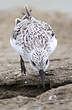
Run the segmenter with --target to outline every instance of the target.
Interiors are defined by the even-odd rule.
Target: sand
[[[23,85],[23,81],[21,82],[16,83],[17,79],[15,78],[17,78],[16,76],[20,77],[22,76],[20,72],[19,55],[11,48],[9,40],[14,26],[15,18],[17,17],[21,17],[22,15],[23,9],[15,9],[17,10],[4,11],[0,11],[0,81],[1,83],[1,80],[4,81],[4,85],[3,85],[0,83],[0,109],[3,110],[72,110],[72,82],[67,79],[66,78],[67,82],[68,83],[59,85],[56,87],[51,87],[51,88],[46,86],[46,90],[44,92],[41,86],[42,85],[38,86],[39,81],[36,86],[34,85],[30,85],[30,84],[27,86]],[[56,37],[58,41],[58,45],[56,50],[50,58],[50,65],[48,69],[49,72],[57,73],[59,77],[60,75],[66,75],[71,77],[72,69],[72,19],[71,15],[67,13],[55,12],[45,12],[47,13],[40,12],[36,10],[32,10],[32,15],[39,19],[46,21],[46,22],[52,26],[56,34]],[[10,83],[12,82],[13,78],[16,79],[16,80],[13,85],[5,85],[8,80],[8,76],[11,74],[12,74],[12,78]],[[37,74],[35,72],[31,70],[30,66],[26,60],[27,73],[33,73],[33,75]],[[4,78],[2,79],[1,79],[1,75]],[[63,78],[65,76],[61,77]],[[7,78],[6,76],[7,74]]]

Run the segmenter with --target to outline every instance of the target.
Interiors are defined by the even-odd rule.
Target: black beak
[[[42,70],[39,71],[42,82],[43,87],[45,90],[45,72]]]

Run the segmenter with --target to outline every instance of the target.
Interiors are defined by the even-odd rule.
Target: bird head
[[[43,85],[43,88],[45,88],[45,72],[48,67],[49,63],[49,61],[48,52],[46,50],[37,48],[35,49],[31,52],[30,61],[30,62],[32,69],[33,69],[39,72],[39,74],[40,74]]]

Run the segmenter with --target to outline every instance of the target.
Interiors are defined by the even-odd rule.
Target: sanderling
[[[48,67],[49,63],[49,57],[55,49],[57,45],[57,41],[55,37],[55,34],[53,30],[50,25],[43,21],[37,20],[35,17],[31,16],[31,10],[30,10],[26,7],[25,6],[26,12],[26,14],[20,19],[21,18],[16,18],[15,22],[15,26],[12,33],[10,40],[11,46],[18,52],[20,56],[21,72],[25,72],[23,73],[26,74],[26,69],[24,63],[24,58],[26,58],[29,62],[32,68],[33,69],[39,72],[39,74],[40,74],[43,86],[44,89],[45,87],[45,72]]]

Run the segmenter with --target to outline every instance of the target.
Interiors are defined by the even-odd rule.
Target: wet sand
[[[12,30],[14,26],[14,22],[16,17],[21,17],[22,15],[23,9],[17,9],[19,10],[1,11],[0,10],[0,82],[2,82],[1,80],[4,80],[5,84],[7,79],[8,81],[8,77],[11,73],[12,77],[11,81],[12,79],[13,81],[13,75],[16,80],[14,83],[14,84],[7,85],[3,85],[0,83],[0,106],[1,110],[72,110],[72,84],[71,80],[66,79],[68,83],[64,84],[63,83],[59,86],[50,88],[47,84],[46,86],[46,90],[44,92],[40,84],[38,87],[39,82],[35,85],[24,85],[23,82],[20,81],[16,82],[17,81],[16,76],[20,77],[22,76],[20,72],[19,55],[11,48],[10,43],[9,41]],[[34,10],[32,11],[32,15],[39,19],[46,21],[46,22],[52,26],[56,34],[56,37],[58,41],[58,46],[56,50],[50,58],[50,65],[47,71],[51,73],[59,74],[59,78],[61,74],[62,75],[64,76],[62,78],[66,75],[71,77],[72,69],[72,19],[71,15],[65,13],[55,12],[56,13],[52,12],[44,13]],[[37,73],[31,70],[30,66],[26,60],[27,73],[30,74],[36,75]],[[1,79],[2,76],[3,79]],[[6,76],[7,74],[7,78]]]

